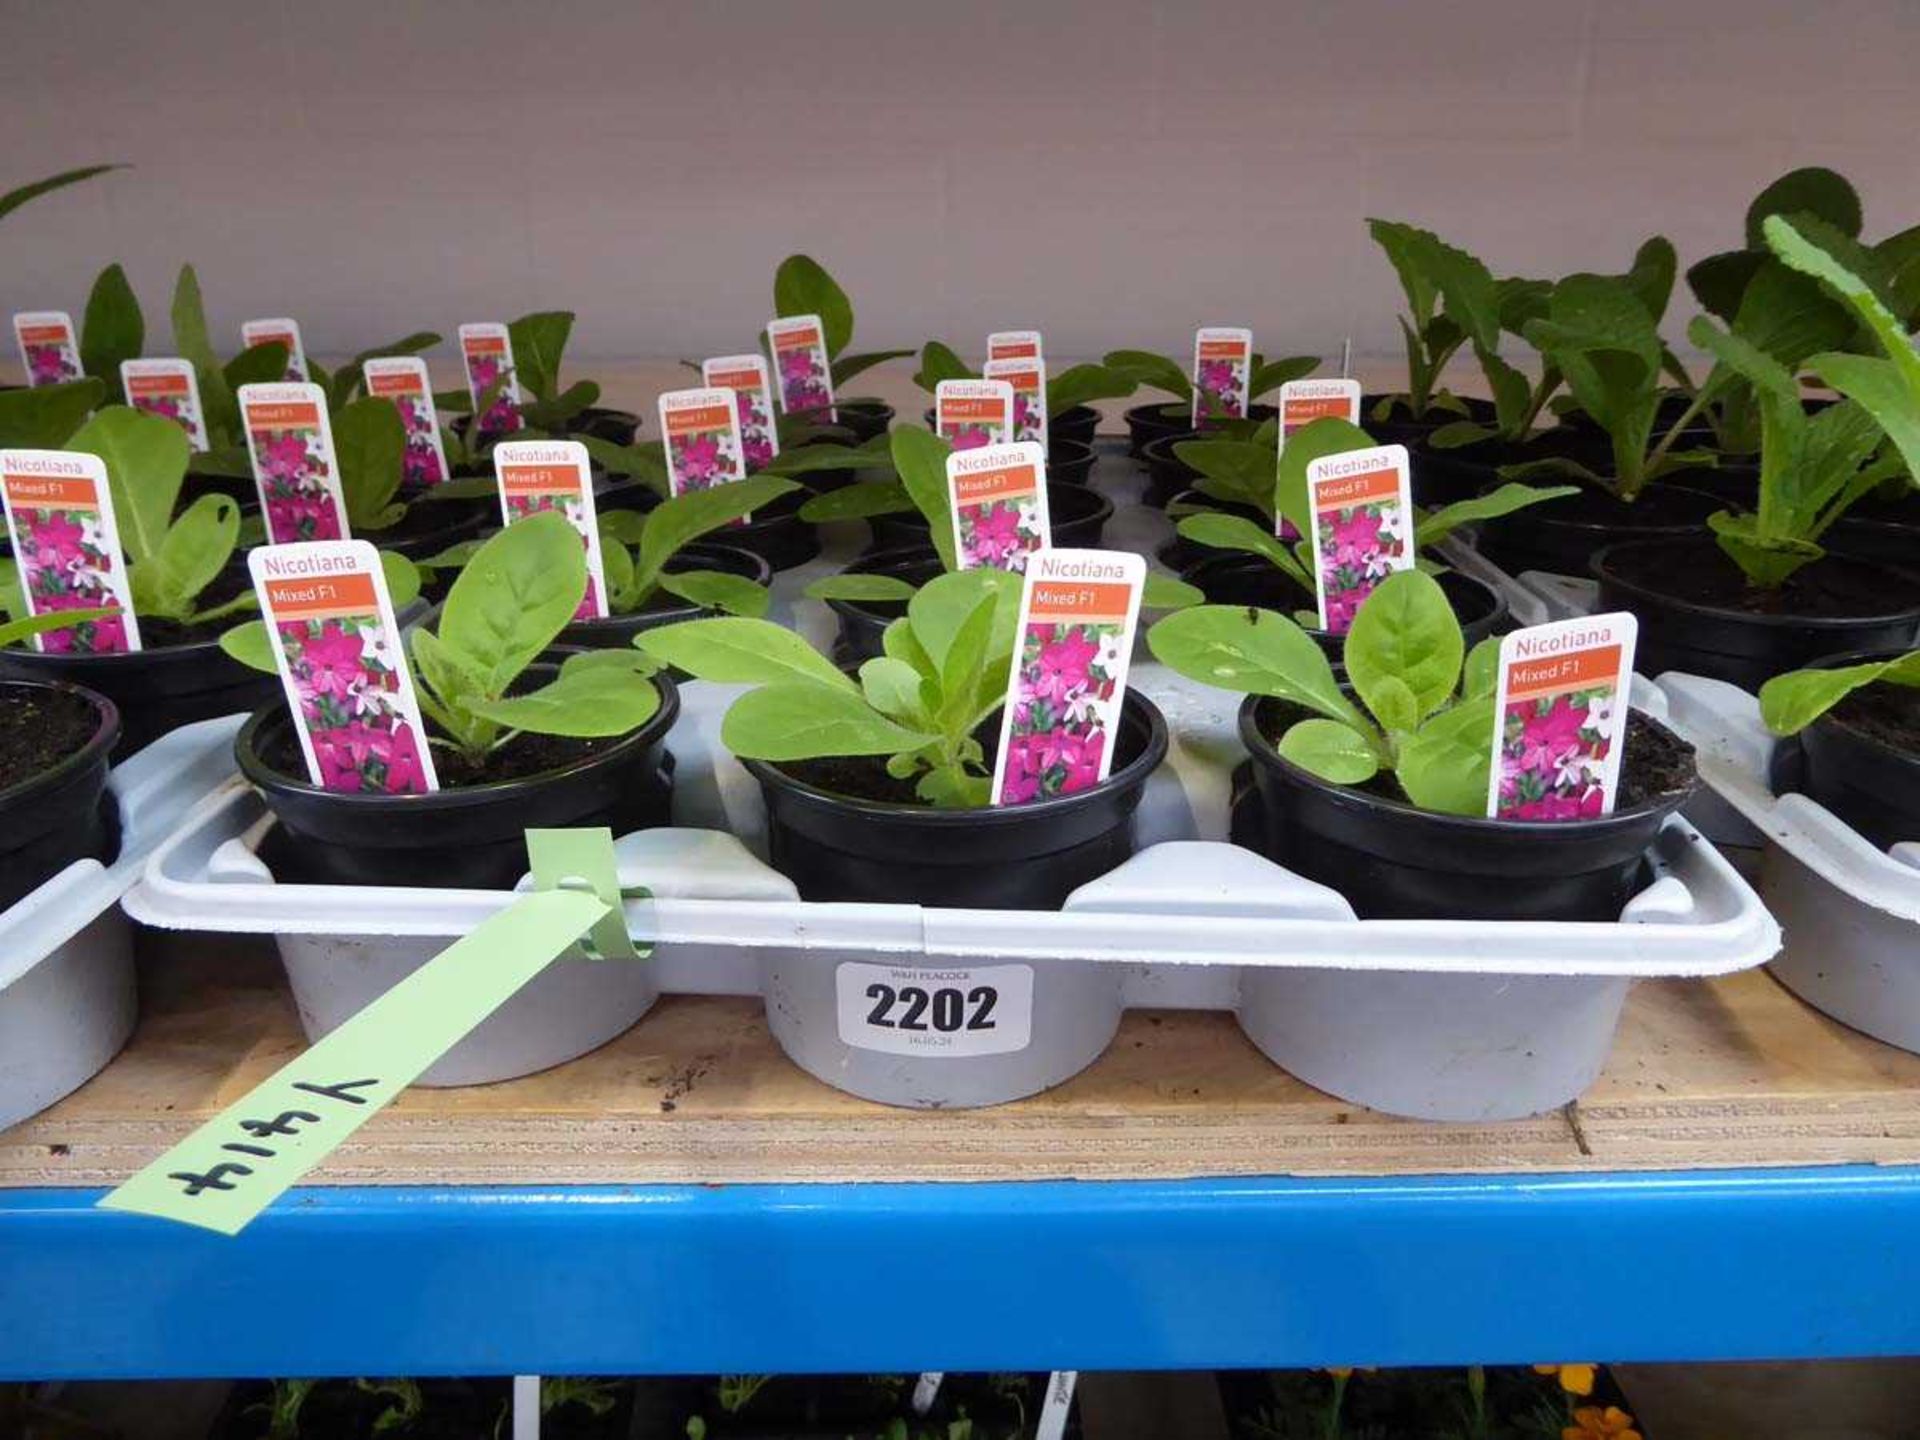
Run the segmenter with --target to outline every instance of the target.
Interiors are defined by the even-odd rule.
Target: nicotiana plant
[[[1046,377],[1046,397],[1049,419],[1060,416],[1072,409],[1098,400],[1126,398],[1134,393],[1140,383],[1134,374],[1103,363],[1083,362]],[[936,394],[939,383],[946,380],[979,378],[980,372],[968,366],[952,348],[939,340],[930,340],[919,351],[920,364],[913,377],[917,385],[929,394]]]
[[[545,510],[514,522],[481,545],[454,581],[433,630],[421,625],[408,630],[410,665],[422,712],[437,730],[428,743],[459,753],[476,766],[523,733],[579,738],[620,736],[643,724],[659,709],[659,692],[649,678],[659,668],[638,652],[626,649],[571,655],[548,684],[518,694],[520,679],[575,617],[589,579],[580,539],[561,513]],[[259,621],[228,632],[220,643],[235,658],[269,673],[275,669],[269,638]]]
[[[775,476],[763,475],[669,498],[647,512],[619,510],[602,513],[599,523],[610,610],[617,616],[641,612],[661,591],[701,607],[757,618],[766,612],[770,596],[763,586],[745,577],[708,569],[672,570],[668,564],[691,543],[717,531],[797,487],[793,482]]]
[[[1386,577],[1361,606],[1345,641],[1345,672],[1359,703],[1347,697],[1321,646],[1296,623],[1275,613],[1234,606],[1201,606],[1166,617],[1149,630],[1148,643],[1156,659],[1188,678],[1234,692],[1275,697],[1312,713],[1289,726],[1277,743],[1280,756],[1333,785],[1359,786],[1389,774],[1409,801],[1423,809],[1458,815],[1484,815],[1489,783],[1499,642],[1490,636],[1467,652],[1459,625],[1437,581],[1416,570]]]
[[[1175,445],[1176,455],[1201,473],[1196,488],[1213,499],[1256,509],[1269,518],[1264,526],[1243,516],[1202,509],[1182,516],[1175,527],[1180,537],[1207,547],[1248,553],[1264,558],[1308,594],[1315,593],[1310,544],[1303,539],[1291,544],[1277,536],[1278,521],[1286,521],[1296,535],[1306,536],[1312,523],[1306,474],[1311,461],[1375,444],[1364,430],[1337,416],[1314,420],[1289,437],[1285,449],[1276,455],[1272,421],[1252,440],[1194,440]],[[1575,493],[1575,486],[1537,488],[1508,481],[1486,494],[1415,515],[1414,543],[1422,552],[1436,546],[1464,524],[1501,517],[1543,501]],[[1303,610],[1296,616],[1309,624],[1317,623],[1317,614]],[[1435,563],[1422,555],[1420,565],[1431,570]]]
[[[76,168],[39,179],[0,193],[0,220],[35,199],[110,171],[127,168],[124,164],[110,163]]]
[[[0,390],[0,448],[58,449],[64,446],[68,439],[106,399],[106,387],[103,381],[89,377],[56,385]]]
[[[1021,593],[1019,578],[1005,571],[982,569],[937,577],[912,595],[906,614],[886,628],[883,655],[866,661],[852,678],[793,632],[763,620],[729,617],[691,621],[646,632],[634,641],[646,654],[704,680],[755,686],[735,701],[722,721],[721,741],[738,757],[781,763],[832,757],[884,756],[889,775],[914,781],[918,798],[938,808],[972,808],[987,804],[992,774],[976,731],[1002,707],[1011,665]]]
[[[837,395],[840,387],[858,375],[884,362],[912,355],[912,350],[902,349],[854,353],[849,351],[855,329],[854,308],[847,294],[822,265],[808,254],[793,254],[782,261],[775,272],[773,291],[775,315],[782,318],[813,314],[819,316],[830,361],[830,374]]]
[[[1107,353],[1100,363],[1107,369],[1132,381],[1134,385],[1164,392],[1178,401],[1190,404],[1193,398],[1192,378],[1185,363],[1170,356],[1141,349],[1119,349]],[[1269,360],[1257,352],[1253,355],[1248,394],[1249,403],[1256,402],[1275,391],[1284,383],[1310,375],[1321,363],[1317,356],[1295,356]]]
[[[1877,684],[1895,685],[1908,690],[1920,689],[1920,651],[1912,651],[1896,657],[1841,667],[1805,669],[1773,677],[1763,684],[1759,696],[1762,719],[1772,733],[1782,736],[1796,735],[1858,690]]]
[[[510,382],[517,381],[523,395],[518,409],[524,424],[534,432],[561,433],[584,411],[598,404],[602,386],[587,378],[562,387],[560,366],[577,316],[571,311],[545,311],[528,313],[507,323],[515,366],[511,375],[502,373],[482,393],[479,413],[487,416]],[[442,414],[469,415],[474,411],[473,398],[464,387],[434,393],[435,406]],[[491,432],[467,435],[459,445],[464,462],[477,462],[491,441],[499,437]],[[398,350],[381,350],[378,354],[412,353]],[[531,437],[517,433],[509,438],[522,439]],[[449,463],[456,463],[450,449]]]

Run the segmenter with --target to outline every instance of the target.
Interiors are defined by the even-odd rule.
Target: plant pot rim
[[[1280,755],[1276,745],[1269,743],[1257,723],[1259,707],[1280,697],[1247,695],[1236,717],[1240,739],[1256,764],[1269,765],[1321,793],[1332,804],[1342,809],[1442,827],[1462,827],[1467,835],[1509,839],[1546,834],[1588,839],[1613,830],[1626,829],[1660,812],[1676,810],[1699,786],[1697,763],[1693,783],[1684,790],[1619,809],[1598,818],[1548,822],[1494,819],[1482,816],[1465,816],[1421,808],[1408,802],[1329,782]],[[1685,744],[1666,724],[1636,707],[1633,713],[1668,737]]]
[[[1073,794],[1020,805],[998,806],[988,805],[962,810],[937,808],[923,805],[877,801],[846,796],[802,782],[781,769],[779,763],[743,758],[739,761],[760,784],[786,791],[813,804],[891,822],[921,825],[935,831],[965,825],[1009,825],[1026,823],[1038,815],[1063,815],[1098,804],[1111,794],[1143,783],[1166,758],[1170,734],[1163,714],[1149,698],[1130,686],[1123,702],[1123,717],[1129,710],[1147,723],[1147,740],[1141,753],[1097,785]],[[992,723],[998,724],[1001,711],[996,710]]]
[[[307,779],[271,768],[258,753],[257,740],[275,725],[293,725],[284,697],[257,709],[244,722],[234,741],[235,759],[244,778],[255,787],[349,808],[372,809],[399,804],[418,810],[455,810],[492,804],[507,792],[561,779],[570,779],[617,761],[664,738],[678,717],[681,703],[676,685],[664,671],[650,677],[661,703],[649,719],[599,751],[561,767],[511,779],[451,788],[425,794],[378,794],[328,791]],[[559,665],[537,661],[522,673],[557,673]]]
[[[1912,753],[1898,748],[1875,736],[1848,724],[1829,709],[1807,726],[1829,725],[1843,733],[1849,743],[1864,746],[1878,755],[1908,766],[1920,767],[1920,753]],[[1902,649],[1889,647],[1824,655],[1807,663],[1803,669],[1831,669],[1892,659],[1911,652]],[[1797,742],[1799,735],[1783,739]]]
[[[0,789],[0,806],[12,807],[41,793],[60,787],[78,771],[96,763],[103,763],[119,740],[122,726],[119,709],[109,698],[87,687],[65,680],[9,677],[0,677],[0,692],[11,689],[56,690],[78,695],[93,707],[96,718],[95,731],[82,746],[45,769],[9,787]]]
[[[1603,547],[1590,558],[1591,573],[1634,598],[1645,598],[1719,619],[1762,629],[1785,628],[1822,630],[1855,627],[1864,622],[1888,622],[1911,619],[1920,626],[1920,602],[1875,613],[1846,616],[1807,616],[1791,614],[1759,614],[1675,597],[1658,588],[1610,570],[1607,562],[1623,553],[1664,548],[1710,550],[1715,557],[1725,558],[1710,534],[1677,536],[1657,535],[1637,537]],[[1859,558],[1843,553],[1828,552],[1823,559],[1886,575],[1899,576],[1920,584],[1920,576],[1895,565]]]

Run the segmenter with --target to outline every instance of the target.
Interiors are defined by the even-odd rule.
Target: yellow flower
[[[1590,1396],[1593,1391],[1597,1367],[1593,1364],[1537,1364],[1533,1366],[1535,1372],[1544,1375],[1556,1375],[1563,1390],[1569,1394],[1582,1397]]]
[[[1603,1409],[1596,1406],[1582,1407],[1575,1410],[1573,1417],[1575,1424],[1562,1430],[1562,1440],[1642,1440],[1640,1433],[1633,1426],[1633,1416],[1611,1405]]]

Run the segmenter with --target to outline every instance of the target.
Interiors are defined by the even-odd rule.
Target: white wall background
[[[1512,274],[1620,267],[1645,234],[1664,229],[1689,259],[1736,242],[1746,200],[1782,169],[1823,162],[1848,172],[1865,192],[1870,237],[1920,220],[1920,4],[1912,0],[1128,0],[816,0],[648,5],[626,0],[178,0],[0,0],[7,78],[0,90],[0,187],[90,160],[130,160],[137,169],[37,203],[0,224],[0,307],[79,309],[98,266],[123,259],[164,336],[165,293],[181,260],[198,263],[217,330],[232,334],[247,315],[295,314],[315,354],[343,353],[401,332],[553,306],[578,309],[581,357],[711,353],[745,346],[769,310],[771,266],[795,247],[821,256],[854,294],[865,345],[904,345],[937,333],[975,351],[989,328],[1040,325],[1057,357],[1135,343],[1180,350],[1196,323],[1249,323],[1266,350],[1397,352],[1393,279],[1361,225],[1372,213],[1426,223]]]

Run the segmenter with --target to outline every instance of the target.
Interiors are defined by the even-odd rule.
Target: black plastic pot
[[[807,785],[773,764],[744,761],[761,785],[767,808],[770,860],[811,901],[852,901],[998,909],[1057,909],[1074,889],[1120,865],[1134,851],[1130,822],[1149,777],[1165,757],[1169,738],[1164,719],[1150,700],[1129,691],[1116,729],[1114,765],[1108,781],[1075,795],[1023,805],[960,811],[855,799]],[[987,743],[991,754],[1000,721],[995,715]]]
[[[642,417],[637,413],[619,409],[600,407],[588,407],[569,420],[564,427],[568,436],[591,436],[619,446],[631,445],[643,422]]]
[[[111,758],[121,761],[172,730],[201,720],[254,710],[280,693],[279,678],[255,670],[227,656],[215,637],[167,644],[163,622],[142,619],[142,639],[150,648],[127,654],[42,654],[23,648],[0,649],[0,677],[65,681],[94,691],[112,701],[119,711],[120,733]],[[202,598],[213,604],[239,594],[249,583],[243,564],[225,571]],[[243,617],[213,626],[221,630]]]
[[[1170,497],[1166,503],[1169,519],[1176,523],[1192,510],[1205,510],[1242,518],[1268,532],[1272,529],[1272,519],[1252,506],[1222,501],[1193,490],[1186,490]],[[1217,549],[1185,539],[1176,533],[1158,548],[1156,558],[1169,569],[1182,574],[1192,567],[1222,553]]]
[[[1090,444],[1050,434],[1046,468],[1047,479],[1052,484],[1063,484],[1083,487],[1088,486],[1097,455]]]
[[[796,513],[811,495],[804,487],[785,493],[753,513],[748,525],[728,527],[724,543],[759,555],[773,570],[784,570],[804,563],[820,552],[820,542],[815,528]],[[660,494],[643,482],[634,481],[610,486],[596,497],[596,508],[601,512],[621,509],[646,512],[661,504]]]
[[[882,635],[888,625],[906,613],[906,601],[863,601],[833,600],[826,602],[839,621],[839,637],[833,653],[836,661],[850,668],[883,653]],[[851,562],[842,573],[885,575],[900,579],[918,588],[944,572],[939,558],[926,541],[923,531],[920,544],[899,550],[870,553]]]
[[[1177,455],[1174,447],[1185,442],[1201,438],[1196,432],[1186,431],[1158,437],[1142,447],[1138,455],[1149,477],[1140,499],[1143,505],[1165,507],[1177,497],[1190,490],[1201,477],[1200,473]]]
[[[1422,919],[1609,921],[1645,882],[1645,853],[1665,819],[1693,793],[1696,783],[1594,820],[1540,823],[1465,817],[1428,812],[1369,790],[1330,784],[1281,758],[1268,735],[1282,731],[1288,711],[1281,701],[1249,696],[1238,713],[1241,738],[1252,758],[1252,789],[1237,810],[1234,838],[1292,871],[1342,892],[1360,918]],[[1633,766],[1637,746],[1656,735],[1652,743],[1690,748],[1656,722],[1637,715],[1628,736],[1625,764]]]
[[[1911,709],[1914,692],[1905,687],[1877,686],[1857,691],[1777,749],[1774,779],[1776,791],[1795,790],[1807,794],[1880,848],[1920,839],[1920,757],[1871,732],[1870,723],[1876,713]],[[1891,649],[1824,656],[1814,668],[1833,668],[1893,658],[1909,648],[1903,645]]]
[[[1706,676],[1755,690],[1768,679],[1832,654],[1891,647],[1906,649],[1920,631],[1920,577],[1884,565],[1831,554],[1795,573],[1778,592],[1770,610],[1749,610],[1738,604],[1746,589],[1742,573],[1709,536],[1690,539],[1629,542],[1608,547],[1593,557],[1592,572],[1600,582],[1598,609],[1632,611],[1640,622],[1635,669],[1652,677],[1673,669]],[[1858,613],[1845,613],[1850,603],[1858,605]]]
[[[1076,405],[1049,416],[1048,425],[1049,442],[1067,440],[1080,445],[1093,446],[1101,413],[1090,405]]]
[[[422,499],[411,504],[399,522],[386,531],[369,531],[355,536],[385,550],[390,550],[410,560],[426,559],[475,536],[490,524],[498,524],[499,507],[480,500],[440,500]]]
[[[1385,419],[1373,419],[1377,405],[1392,398],[1383,394],[1362,394],[1360,424],[1378,444],[1402,444],[1412,448],[1441,426],[1465,420],[1492,425],[1497,417],[1491,401],[1472,397],[1457,397],[1467,412],[1431,409],[1423,416],[1415,417],[1406,409],[1404,402],[1396,400]]]
[[[683,621],[707,617],[717,612],[684,600],[662,590],[653,597],[654,602],[634,614],[570,623],[560,634],[555,644],[588,648],[619,648],[629,645],[635,636],[646,630]],[[685,546],[666,563],[668,573],[696,570],[708,570],[741,576],[765,586],[773,573],[764,558],[749,551],[723,544],[701,542]]]
[[[446,789],[426,796],[328,793],[299,774],[272,767],[265,757],[297,744],[284,702],[262,707],[245,723],[236,740],[236,756],[243,775],[257,787],[279,823],[262,848],[262,857],[281,882],[443,888],[508,888],[527,868],[524,833],[527,828],[609,825],[617,836],[670,822],[670,765],[662,744],[680,709],[677,691],[665,676],[657,676],[661,706],[645,725],[574,764],[521,779]],[[529,686],[547,682],[558,667],[538,662],[525,672]]]
[[[1262,557],[1239,552],[1207,550],[1205,559],[1181,572],[1181,578],[1201,589],[1209,603],[1250,607],[1278,612],[1291,618],[1296,610],[1314,611],[1316,598]],[[1435,577],[1460,624],[1468,647],[1506,627],[1510,609],[1504,596],[1487,583],[1457,571],[1446,571]],[[1308,626],[1303,626],[1337,665],[1343,652],[1344,637]]]
[[[1568,459],[1604,475],[1611,469],[1611,451],[1606,437],[1600,431],[1557,426],[1537,432],[1520,444],[1494,439],[1444,449],[1431,444],[1431,428],[1399,443],[1408,444],[1411,478],[1417,503],[1435,506],[1475,496],[1501,484],[1500,467],[1549,459]],[[1550,475],[1529,482],[1538,485],[1557,483]]]
[[[1683,540],[1704,536],[1707,517],[1727,507],[1719,498],[1686,486],[1677,475],[1674,482],[1647,486],[1633,503],[1622,502],[1607,492],[1590,487],[1481,524],[1477,545],[1481,553],[1512,575],[1531,570],[1578,576],[1588,575],[1593,555],[1608,545],[1631,540]]]
[[[795,412],[796,418],[804,423],[841,427],[853,435],[855,444],[863,443],[885,433],[892,425],[896,412],[892,406],[878,399],[854,397],[838,399],[830,411]]]
[[[1098,548],[1103,528],[1114,513],[1113,501],[1083,485],[1058,483],[1050,477],[1047,488],[1051,541],[1054,548]],[[873,550],[884,551],[927,546],[930,542],[927,519],[917,510],[869,517]]]
[[[90,858],[111,862],[117,848],[117,809],[105,796],[110,759],[120,732],[120,714],[110,698],[79,686],[45,681],[9,680],[0,683],[0,695],[76,696],[92,707],[98,722],[90,738],[79,748],[50,767],[0,793],[0,913],[77,860]]]
[[[1871,498],[1855,505],[1828,530],[1821,543],[1835,550],[1863,559],[1898,565],[1920,565],[1920,496],[1910,492],[1895,500],[1887,501]]]
[[[181,489],[176,504],[176,514],[206,495],[222,495],[232,500],[244,512],[258,511],[260,502],[258,487],[251,478],[215,474],[189,469],[183,478]]]
[[[1129,453],[1138,456],[1152,440],[1175,435],[1187,435],[1196,431],[1191,404],[1185,401],[1150,403],[1130,408],[1124,414],[1129,440]],[[1278,415],[1276,407],[1261,402],[1249,406],[1248,420],[1253,428]]]

